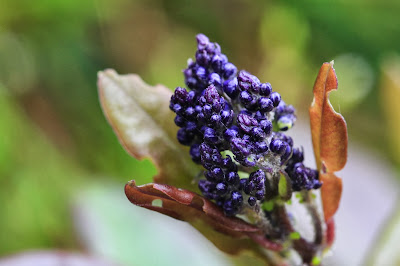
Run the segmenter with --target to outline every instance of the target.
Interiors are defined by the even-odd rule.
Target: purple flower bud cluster
[[[203,165],[207,170],[205,173],[206,180],[199,180],[199,188],[204,196],[215,201],[218,206],[222,207],[226,215],[234,215],[239,211],[242,205],[243,201],[240,179],[238,172],[238,166],[228,154],[225,158],[223,158],[218,148],[213,147],[205,142],[200,145],[201,160]]]
[[[237,72],[236,66],[229,62],[227,56],[221,53],[221,49],[218,43],[213,43],[209,41],[208,37],[203,34],[198,34],[196,38],[198,44],[194,62],[189,58],[187,69],[184,70],[185,82],[189,89],[202,93],[201,92],[205,89],[212,83],[219,91],[222,91],[222,86],[229,83],[231,79],[235,77]]]
[[[321,184],[318,179],[318,172],[304,166],[303,161],[303,154],[299,149],[293,148],[293,140],[282,132],[292,127],[296,119],[295,110],[292,105],[287,105],[282,101],[279,93],[272,91],[271,83],[263,83],[255,76],[243,70],[238,73],[236,68],[221,51],[220,46],[216,43],[211,43],[205,35],[199,34],[197,38],[197,49],[194,61],[188,60],[188,68],[184,70],[185,82],[190,91],[180,87],[176,88],[170,102],[170,109],[176,113],[175,123],[179,128],[177,138],[181,144],[190,146],[190,153],[192,160],[205,168],[205,179],[200,180],[198,184],[200,190],[204,196],[216,202],[224,211],[226,215],[234,215],[240,212],[244,205],[253,208],[276,195],[265,195],[277,190],[271,189],[273,176],[279,176],[280,172],[285,171],[291,179],[293,190],[314,189],[319,188]],[[248,178],[240,178],[240,171],[249,173]]]
[[[319,174],[317,170],[306,167],[303,163],[304,159],[303,151],[298,148],[294,148],[291,156],[288,162],[285,170],[288,174],[291,179],[292,183],[292,187],[294,191],[299,191],[303,189],[307,189],[307,190],[320,188],[322,185],[318,178],[318,174]]]

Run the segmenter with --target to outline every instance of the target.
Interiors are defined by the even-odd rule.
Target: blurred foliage
[[[267,81],[301,112],[306,110],[312,98],[312,85],[321,62],[336,60],[341,95],[333,95],[335,108],[343,112],[349,125],[350,141],[356,139],[395,161],[399,153],[387,153],[392,141],[383,132],[390,122],[381,110],[386,101],[380,101],[382,59],[399,52],[400,34],[400,1],[316,1],[267,1],[223,0],[219,1],[137,0],[94,0],[88,1],[68,0],[0,0],[0,160],[1,186],[0,225],[3,231],[0,235],[0,256],[28,248],[53,247],[78,248],[79,242],[73,233],[68,202],[69,197],[81,184],[94,181],[92,176],[106,176],[121,184],[135,177],[139,184],[149,181],[156,171],[149,161],[138,162],[124,152],[106,121],[99,106],[96,85],[96,72],[105,68],[115,68],[121,73],[138,73],[150,84],[162,83],[171,88],[184,85],[181,72],[186,65],[187,56],[194,56],[196,32],[202,32],[220,43],[230,60],[240,68],[248,69]]]

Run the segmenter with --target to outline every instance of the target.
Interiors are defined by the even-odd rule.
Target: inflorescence
[[[296,119],[294,106],[286,105],[279,93],[272,91],[271,83],[261,83],[257,77],[243,70],[238,72],[236,66],[228,61],[227,56],[222,53],[219,44],[210,42],[204,34],[198,34],[195,61],[189,59],[187,68],[183,71],[188,91],[181,87],[177,87],[170,101],[170,109],[176,113],[175,123],[179,128],[177,135],[178,141],[184,145],[190,146],[190,154],[193,161],[205,168],[204,179],[199,180],[198,185],[200,190],[205,197],[215,201],[217,205],[221,207],[226,215],[234,215],[240,212],[245,205],[254,208],[266,200],[275,197],[277,192],[272,189],[274,181],[281,173],[285,174],[290,178],[292,190],[297,191],[321,188],[318,171],[307,167],[303,164],[304,158],[302,149],[293,147],[293,139],[283,133],[294,125]]]

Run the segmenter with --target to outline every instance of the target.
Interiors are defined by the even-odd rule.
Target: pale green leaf
[[[161,85],[151,86],[145,83],[139,76],[134,74],[124,75],[120,75],[113,70],[109,69],[98,73],[98,84],[100,101],[104,113],[122,145],[128,153],[138,159],[146,158],[150,158],[158,169],[158,174],[154,179],[155,182],[168,184],[183,188],[194,190],[194,186],[191,182],[201,169],[192,162],[187,148],[177,142],[176,135],[178,128],[174,123],[174,114],[169,108],[169,103],[172,92],[167,88]]]

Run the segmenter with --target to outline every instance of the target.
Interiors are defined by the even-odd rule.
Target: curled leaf
[[[321,195],[323,207],[324,216],[326,221],[330,220],[338,209],[342,192],[342,180],[332,173],[320,173],[320,179],[323,183],[321,190]]]
[[[169,109],[169,102],[172,92],[167,88],[161,85],[151,86],[147,84],[137,75],[132,74],[128,75],[118,75],[112,68],[98,73],[98,86],[101,105],[104,113],[122,145],[128,153],[138,159],[146,158],[150,158],[158,169],[158,174],[154,179],[155,182],[175,185],[181,187],[195,189],[190,180],[199,173],[199,168],[193,163],[188,155],[188,150],[176,140],[176,133],[178,129],[173,121],[174,115]]]
[[[321,196],[325,220],[328,221],[338,209],[342,191],[342,181],[333,173],[340,170],[345,166],[347,159],[347,128],[345,120],[340,114],[335,111],[329,101],[329,93],[337,88],[338,84],[336,75],[333,66],[333,62],[329,63],[324,63],[321,68],[315,82],[313,91],[314,95],[314,99],[309,111],[313,146],[317,167],[320,172],[320,178],[323,183],[321,190]]]
[[[125,193],[129,200],[134,204],[151,210],[156,211],[177,219],[189,222],[215,244],[219,249],[230,254],[236,254],[243,250],[252,250],[258,253],[259,251],[256,243],[269,250],[280,251],[283,247],[278,243],[271,242],[263,235],[259,228],[252,225],[236,217],[227,217],[215,204],[201,196],[193,192],[167,185],[157,184],[148,184],[141,186],[136,186],[135,181],[130,181],[125,187]],[[161,199],[162,203],[154,202]]]
[[[336,75],[333,66],[333,62],[329,63],[324,63],[321,68],[318,75],[313,89],[314,99],[309,111],[313,145],[315,157],[318,169],[321,169],[323,165],[327,172],[333,172],[341,170],[345,166],[347,159],[347,127],[344,118],[334,110],[329,101],[329,93],[332,91],[337,89],[338,84]]]

